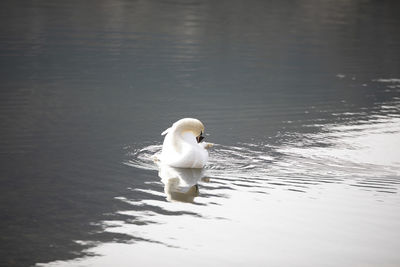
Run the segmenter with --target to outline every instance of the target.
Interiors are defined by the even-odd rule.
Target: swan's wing
[[[198,144],[200,145],[200,146],[206,149],[208,149],[214,146],[214,144],[212,143],[203,142]]]
[[[166,135],[169,131],[171,128],[171,127],[167,129],[160,134],[162,135]]]

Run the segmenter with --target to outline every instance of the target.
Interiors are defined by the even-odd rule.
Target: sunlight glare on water
[[[353,262],[358,266],[372,266],[384,261],[386,266],[395,266],[399,255],[392,249],[399,246],[400,211],[398,199],[400,166],[399,158],[400,116],[373,116],[354,123],[325,125],[319,133],[294,135],[293,141],[277,146],[271,146],[264,143],[256,144],[240,143],[235,146],[215,145],[210,154],[210,161],[205,170],[198,170],[158,167],[153,158],[161,151],[161,145],[155,144],[140,148],[127,147],[127,166],[145,169],[159,175],[159,180],[154,180],[160,190],[131,189],[154,196],[145,199],[135,200],[128,197],[118,197],[120,201],[131,205],[132,209],[122,210],[118,213],[146,223],[138,224],[126,220],[102,221],[106,232],[124,234],[141,241],[135,245],[112,243],[101,244],[88,251],[98,256],[75,260],[70,262],[55,262],[45,266],[107,266],[112,263],[121,266],[129,266],[132,255],[144,266],[164,265],[173,267],[175,263],[164,259],[176,258],[182,264],[201,266],[211,261],[229,262],[230,266],[254,265],[267,261],[274,266],[296,262],[297,266],[336,266]],[[149,258],[148,252],[158,256]],[[397,103],[391,110],[398,109]]]

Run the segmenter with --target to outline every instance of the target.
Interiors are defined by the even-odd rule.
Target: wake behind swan
[[[290,142],[274,145],[263,143],[238,143],[233,146],[214,144],[213,149],[209,151],[210,157],[204,168],[208,177],[222,181],[228,181],[232,184],[246,186],[272,186],[283,186],[303,190],[313,185],[324,183],[343,183],[364,188],[368,190],[375,190],[383,192],[396,192],[399,182],[400,165],[398,161],[398,151],[383,148],[390,148],[389,144],[397,144],[400,131],[400,122],[398,118],[388,118],[363,125],[344,126],[336,125],[327,125],[323,132],[299,135]],[[137,168],[158,171],[159,167],[153,160],[161,155],[162,145],[157,143],[147,145],[136,145],[126,147],[127,152],[124,164]],[[380,157],[370,157],[381,154],[386,156],[380,161]]]

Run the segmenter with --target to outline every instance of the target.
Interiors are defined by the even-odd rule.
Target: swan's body
[[[208,159],[208,151],[205,149],[212,145],[204,142],[200,143],[203,137],[201,135],[204,131],[204,126],[198,119],[186,118],[176,122],[169,128],[162,133],[162,135],[166,134],[163,145],[160,160],[161,158],[162,163],[172,167],[185,168],[203,168]]]

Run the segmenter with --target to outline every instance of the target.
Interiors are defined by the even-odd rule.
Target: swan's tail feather
[[[166,135],[169,131],[171,128],[169,128],[167,129],[160,134],[162,135]]]

